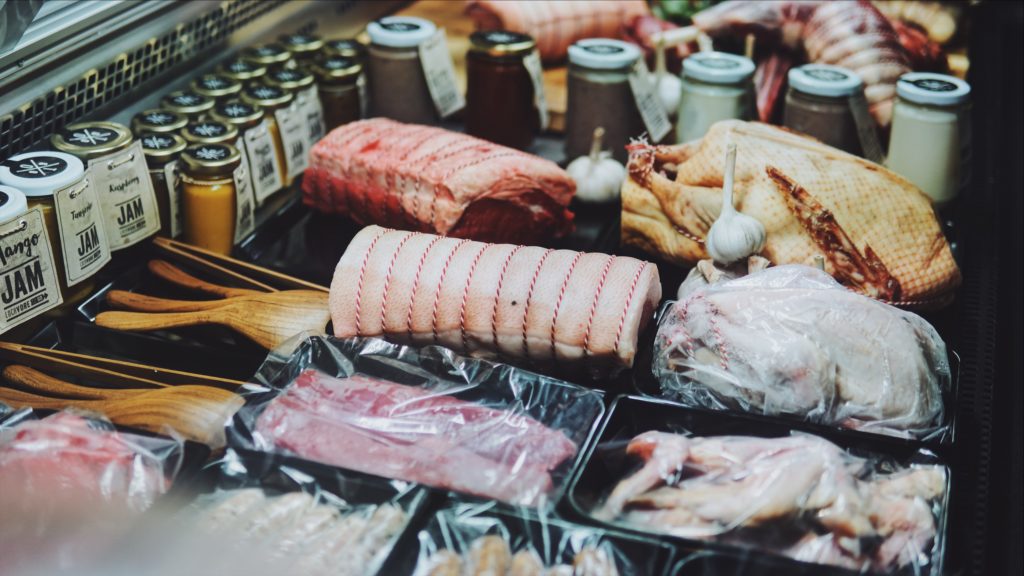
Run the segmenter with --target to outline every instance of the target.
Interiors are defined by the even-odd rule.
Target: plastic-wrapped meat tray
[[[659,431],[703,437],[724,436],[740,436],[787,439],[795,434],[810,433],[820,437],[855,457],[868,459],[878,472],[914,465],[944,465],[940,458],[916,445],[897,439],[833,430],[814,430],[783,420],[689,409],[670,402],[624,395],[614,401],[597,439],[588,450],[585,461],[573,479],[560,508],[569,518],[605,528],[650,536],[654,533],[680,547],[680,569],[713,576],[721,574],[744,574],[761,575],[780,574],[807,575],[853,573],[833,566],[800,562],[744,544],[739,545],[645,530],[635,524],[595,517],[608,495],[620,480],[632,474],[637,468],[625,451],[627,442],[644,432]],[[943,493],[933,506],[938,512],[935,522],[935,537],[927,551],[928,564],[916,568],[909,564],[892,573],[941,575],[945,551],[948,507],[951,485],[948,470],[944,475]]]

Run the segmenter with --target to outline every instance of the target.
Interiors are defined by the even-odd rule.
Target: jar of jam
[[[268,121],[268,129],[274,141],[276,154],[279,167],[279,173],[283,175],[283,183],[285,187],[289,186],[298,173],[293,167],[289,160],[295,155],[293,148],[296,142],[291,142],[292,146],[286,146],[284,130],[294,98],[291,94],[279,88],[261,82],[248,85],[242,92],[242,101],[258,106],[263,109]]]
[[[256,105],[237,100],[217,104],[211,115],[213,119],[234,125],[242,135],[239,141],[241,151],[247,160],[252,180],[253,189],[257,205],[262,204],[264,200],[282,188],[284,180],[280,170],[275,139],[270,130],[270,120],[266,118],[262,108]]]
[[[387,17],[371,23],[366,28],[371,41],[368,51],[367,66],[369,106],[369,116],[382,116],[409,123],[432,124],[440,120],[428,87],[420,56],[419,46],[434,35],[437,29],[433,23],[424,19],[412,17]]]
[[[141,112],[133,117],[131,127],[133,132],[137,135],[141,133],[176,133],[182,129],[188,122],[188,118],[184,115],[169,111],[160,109],[152,109]]]
[[[246,59],[239,57],[221,65],[219,69],[220,74],[238,82],[244,85],[249,82],[257,81],[263,77],[267,71],[267,66],[254,63]]]
[[[192,91],[196,93],[213,99],[218,102],[229,100],[237,97],[242,88],[242,83],[223,74],[205,74],[193,80],[191,84]]]
[[[788,76],[789,87],[787,92],[784,116],[784,126],[812,136],[826,144],[859,156],[865,156],[865,151],[870,150],[877,155],[880,151],[873,121],[869,114],[866,100],[863,95],[863,81],[851,70],[836,66],[812,64],[790,69]],[[877,161],[880,157],[870,158]]]
[[[52,261],[51,240],[46,226],[38,212],[30,213],[25,195],[20,191],[12,187],[0,185],[0,249],[6,253],[0,264],[0,334],[4,334],[4,340],[16,342],[30,340],[44,323],[40,315],[56,315],[63,309],[59,307],[60,292],[55,272],[61,265]],[[22,250],[27,242],[34,245],[32,253]],[[31,285],[27,279],[27,270],[32,270]]]
[[[279,41],[290,53],[297,64],[302,65],[311,62],[324,47],[324,40],[318,36],[310,34],[293,33],[280,36]]]
[[[326,41],[322,51],[324,55],[331,56],[339,56],[348,58],[352,58],[362,64],[365,63],[367,56],[367,49],[366,45],[354,39],[335,39]]]
[[[624,163],[629,159],[626,147],[631,138],[638,137],[645,132],[646,128],[636,102],[629,80],[632,69],[641,56],[639,48],[632,44],[616,40],[598,38],[581,40],[569,47],[568,93],[566,127],[566,154],[570,160],[588,154],[592,144],[594,130],[601,125],[605,131],[605,140],[614,158]]]
[[[213,98],[191,91],[182,90],[173,92],[166,95],[161,101],[161,108],[168,111],[177,113],[187,117],[189,121],[197,121],[203,119],[208,112],[213,108],[215,101]]]
[[[325,131],[329,131],[341,125],[361,119],[364,105],[363,92],[360,88],[363,68],[359,61],[353,57],[332,55],[319,58],[310,65],[310,69],[317,79],[319,96],[324,116]]]
[[[240,134],[236,126],[231,123],[221,121],[214,119],[210,119],[197,122],[191,122],[179,133],[188,144],[195,144],[204,143],[211,144],[224,143],[234,145],[236,144]]]
[[[752,80],[755,68],[753,61],[745,57],[727,53],[708,51],[695,54],[683,60],[682,91],[676,134],[680,142],[687,142],[701,138],[713,124],[721,120],[734,119],[746,120],[753,117],[754,107],[754,90]]]
[[[888,157],[886,163],[887,167],[908,179],[928,195],[937,207],[942,208],[957,197],[960,192],[969,183],[970,150],[969,99],[971,88],[967,82],[951,76],[936,73],[916,72],[902,75],[897,84],[897,99],[894,106]]]
[[[527,148],[541,128],[534,81],[524,60],[535,54],[536,44],[532,37],[514,32],[495,30],[474,32],[470,37],[471,46],[467,55],[467,75],[468,79],[465,124],[467,133],[501,144],[521,149]]]
[[[266,83],[289,92],[293,95],[296,106],[300,112],[306,128],[307,150],[311,149],[322,137],[324,133],[324,127],[323,112],[314,76],[304,68],[280,68],[269,71],[265,79]]]
[[[284,45],[277,43],[269,43],[247,48],[242,51],[241,57],[254,65],[266,67],[268,70],[274,67],[294,66],[291,53],[286,49]]]
[[[184,240],[188,243],[222,254],[229,254],[234,244],[236,217],[236,194],[234,174],[241,164],[241,155],[237,148],[227,144],[198,144],[187,147],[181,154],[181,175],[184,216]]]
[[[38,207],[42,213],[44,226],[51,245],[58,284],[63,303],[57,310],[62,311],[81,302],[93,291],[95,284],[93,277],[110,259],[110,252],[96,196],[86,176],[85,166],[79,158],[63,152],[39,151],[15,155],[0,165],[0,184],[13,187],[22,192],[27,200],[27,209]]]
[[[179,168],[177,158],[187,145],[186,140],[177,134],[157,133],[142,133],[139,137],[146,160],[157,201],[161,224],[160,234],[170,238],[176,238],[182,233],[182,215]]]

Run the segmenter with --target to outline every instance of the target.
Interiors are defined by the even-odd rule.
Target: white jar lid
[[[602,38],[592,38],[581,40],[568,47],[568,58],[570,63],[590,69],[620,69],[632,66],[641,56],[641,52],[636,45],[618,40]]]
[[[28,197],[50,196],[54,191],[73,183],[84,175],[85,167],[81,160],[71,154],[54,151],[38,151],[18,154],[0,164],[0,184],[11,186],[21,191]]]
[[[720,84],[734,84],[748,79],[754,72],[755,66],[752,60],[742,56],[721,52],[709,51],[711,52],[699,52],[688,57],[683,62],[683,75],[705,82]]]
[[[0,223],[20,215],[27,211],[27,201],[25,195],[18,189],[8,186],[0,185]]]
[[[897,93],[899,97],[916,103],[944,106],[958,104],[964,102],[968,99],[971,89],[968,83],[955,77],[941,74],[924,72],[913,72],[902,75],[897,83]]]
[[[820,96],[831,97],[846,97],[862,92],[863,81],[856,73],[849,69],[837,66],[817,64],[808,64],[790,69],[788,76],[789,86],[804,93]]]
[[[386,47],[403,48],[417,47],[423,42],[433,36],[437,29],[434,23],[423,18],[395,16],[382,18],[367,25],[367,31],[372,43]]]

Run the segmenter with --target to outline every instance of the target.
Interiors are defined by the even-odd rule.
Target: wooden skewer
[[[753,33],[748,33],[745,38],[745,46],[744,53],[745,57],[749,59],[753,59],[755,46],[755,42],[756,38]]]
[[[668,30],[662,31],[654,35],[653,39],[655,43],[663,42],[665,46],[672,46],[695,41],[701,33],[695,26],[688,26],[686,27],[676,28]]]

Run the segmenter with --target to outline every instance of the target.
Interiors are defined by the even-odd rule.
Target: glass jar
[[[336,39],[325,42],[322,53],[327,56],[339,56],[354,59],[361,64],[365,63],[367,56],[367,46],[355,39]]]
[[[540,130],[540,113],[537,109],[534,85],[531,75],[524,62],[536,49],[536,44],[532,37],[519,33],[496,30],[475,32],[470,37],[471,46],[467,54],[467,93],[465,123],[467,133],[504,145],[522,149],[529,147]]]
[[[267,71],[267,66],[256,64],[250,61],[240,57],[227,62],[221,65],[219,69],[220,74],[238,82],[244,85],[249,82],[257,81],[263,77]]]
[[[362,66],[355,58],[339,56],[327,56],[318,59],[311,64],[310,69],[318,81],[318,92],[324,115],[325,130],[329,131],[339,126],[360,119],[363,106],[359,81],[362,76]]]
[[[0,185],[0,223],[12,222],[17,218],[26,214],[28,208],[25,195],[20,191],[12,187]],[[26,320],[14,320],[15,324],[6,328],[0,323],[0,333],[7,342],[20,342],[30,340],[46,322],[45,318],[34,317]],[[12,232],[20,231],[20,225],[16,225],[10,233],[6,225],[4,232],[0,233],[0,241]],[[52,308],[48,313],[56,314]]]
[[[192,90],[196,93],[213,99],[217,102],[226,101],[237,97],[242,88],[242,83],[223,74],[205,74],[193,80],[191,84]]]
[[[306,151],[310,150],[322,137],[324,133],[324,127],[323,112],[315,80],[313,74],[304,68],[279,68],[269,71],[265,79],[267,84],[284,90],[292,94],[297,108],[302,116],[301,120],[304,125],[306,137]]]
[[[604,39],[585,39],[577,42],[569,47],[568,93],[566,123],[566,139],[565,152],[570,160],[589,153],[595,128],[604,126],[606,147],[610,149],[613,157],[624,163],[629,159],[626,146],[632,138],[641,136],[646,129],[629,82],[629,78],[632,68],[641,56],[641,52],[635,45],[616,40]]]
[[[732,54],[711,51],[694,54],[683,61],[682,89],[676,136],[681,143],[702,138],[713,124],[722,120],[733,119],[747,120],[753,117],[754,103],[754,90],[752,81],[755,65],[749,58]]]
[[[921,72],[904,74],[897,83],[897,99],[894,106],[888,157],[885,166],[905,177],[921,189],[940,208],[954,199],[969,181],[970,129],[968,121],[970,86],[967,82],[951,76]]]
[[[419,52],[419,46],[434,35],[437,29],[432,22],[420,18],[408,17],[387,17],[371,23],[366,28],[372,43],[368,49],[367,67],[370,116],[382,116],[409,123],[432,124],[440,120],[427,84]]]
[[[236,147],[226,144],[198,144],[187,147],[181,154],[181,174],[184,221],[184,239],[187,243],[222,254],[229,254],[233,248],[236,217],[236,194],[234,173],[241,163],[241,155]]]
[[[40,207],[47,234],[51,245],[60,293],[64,303],[53,310],[59,313],[73,307],[87,298],[96,286],[92,277],[100,268],[95,269],[91,275],[69,286],[64,258],[65,248],[76,250],[80,248],[93,252],[93,241],[106,243],[105,234],[101,239],[102,230],[96,230],[83,240],[72,237],[62,237],[54,192],[70,188],[69,194],[75,196],[82,193],[82,189],[88,187],[84,163],[75,156],[64,152],[40,151],[14,155],[0,166],[0,184],[12,187],[23,193],[27,201],[27,206],[22,212],[35,207]],[[100,247],[102,254],[109,255],[109,247]],[[64,214],[62,218],[71,219],[72,214]],[[99,212],[97,208],[90,208],[90,212]]]
[[[131,126],[133,133],[137,136],[142,133],[175,133],[181,130],[188,122],[188,118],[183,115],[178,113],[160,109],[152,109],[141,112],[133,117]]]
[[[161,108],[168,111],[177,113],[187,117],[190,122],[202,120],[209,111],[213,108],[215,101],[213,98],[191,91],[182,90],[169,93],[161,100]]]
[[[179,237],[182,228],[180,187],[177,158],[187,145],[186,140],[177,134],[155,133],[144,133],[139,136],[146,160],[157,201],[161,222],[160,234],[169,238]]]
[[[294,66],[291,53],[286,49],[284,45],[277,43],[268,43],[247,48],[241,52],[241,58],[255,65],[267,68],[268,70],[274,67],[290,67]]]
[[[878,144],[874,124],[869,115],[866,100],[863,95],[863,81],[851,70],[836,66],[812,64],[790,69],[788,76],[789,88],[787,92],[784,116],[784,126],[809,135],[826,144],[859,156],[864,156],[867,149],[877,154]]]
[[[216,120],[234,125],[241,135],[240,142],[240,149],[246,157],[257,205],[282,188],[284,180],[280,170],[276,142],[269,128],[270,121],[266,119],[261,107],[237,99],[216,105],[211,115]]]
[[[286,187],[290,185],[295,175],[289,173],[285,155],[285,149],[280,127],[277,121],[275,112],[287,108],[293,100],[293,95],[279,88],[261,82],[248,85],[242,92],[242,101],[251,104],[258,106],[263,109],[268,125],[268,129],[274,142],[279,171],[283,178],[283,185]]]
[[[294,61],[299,65],[307,64],[313,60],[320,52],[324,45],[324,40],[317,35],[296,33],[283,35],[278,38],[280,42],[290,53]]]
[[[222,143],[236,145],[240,133],[236,126],[230,123],[213,119],[196,122],[191,122],[179,133],[188,144],[215,144]]]

